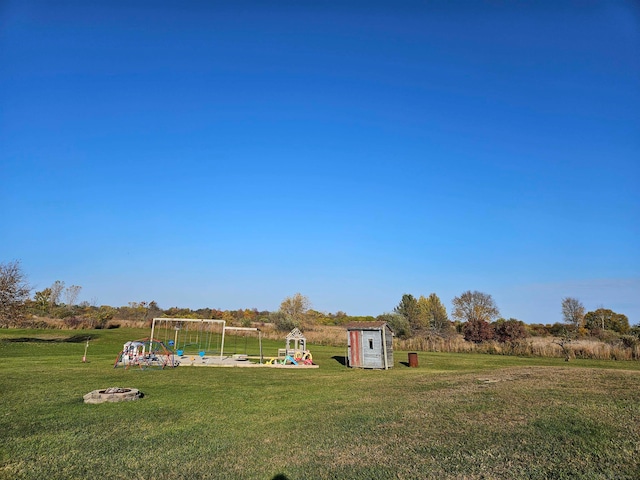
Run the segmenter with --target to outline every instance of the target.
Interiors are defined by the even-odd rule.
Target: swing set
[[[252,352],[254,357],[258,355],[262,364],[262,332],[257,328],[226,326],[225,320],[209,319],[162,318],[153,318],[150,338],[160,340],[164,331],[164,343],[180,357],[187,355],[199,355],[202,359],[206,355],[219,356],[220,360],[225,358],[225,336],[231,336],[233,340],[233,352],[229,352],[228,344],[226,355],[242,359],[247,359],[249,355],[248,347],[254,348],[258,347],[259,352]],[[258,332],[258,346],[255,345],[255,335],[251,335],[251,332]],[[244,353],[242,353],[242,343],[244,343]],[[240,350],[238,345],[240,340]]]

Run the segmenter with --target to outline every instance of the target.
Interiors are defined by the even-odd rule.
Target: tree
[[[614,331],[623,334],[629,333],[630,328],[627,316],[623,314],[619,314],[610,310],[601,307],[594,311],[591,311],[585,314],[584,319],[585,328],[592,330],[597,329]]]
[[[73,307],[75,304],[82,288],[81,286],[71,285],[64,290],[65,304],[69,307]]]
[[[394,333],[394,336],[398,338],[407,338],[411,336],[411,327],[409,323],[406,318],[402,315],[398,313],[384,313],[375,318],[378,321],[383,321],[389,324]]]
[[[417,299],[417,314],[415,319],[414,330],[424,329],[428,328],[430,323],[430,311],[429,300],[422,295]]]
[[[562,313],[564,322],[572,327],[576,331],[583,326],[585,314],[585,309],[582,303],[578,299],[571,297],[566,297],[562,299]]]
[[[34,295],[34,303],[38,311],[42,314],[47,314],[49,311],[51,300],[51,288],[46,288],[41,291],[37,291]]]
[[[282,331],[290,331],[295,328],[300,326],[300,324],[295,322],[292,317],[288,315],[281,310],[270,313],[269,317],[269,321],[275,326],[277,330]]]
[[[452,317],[460,321],[466,321],[462,328],[462,332],[466,340],[477,343],[493,339],[495,332],[489,322],[499,316],[499,310],[490,294],[474,291],[466,291],[458,297],[455,297],[452,302],[453,306]]]
[[[452,302],[454,308],[452,312],[452,317],[457,320],[470,322],[471,321],[481,321],[490,322],[499,316],[499,310],[491,295],[476,291],[466,291],[458,297],[455,297]]]
[[[0,264],[0,327],[6,327],[21,320],[24,316],[26,307],[26,302],[30,296],[31,288],[18,260]]]
[[[426,319],[426,325],[431,331],[442,334],[450,332],[452,327],[447,314],[446,309],[438,297],[435,293],[431,293],[427,299],[421,296],[418,301]]]
[[[394,308],[394,312],[400,314],[406,319],[413,330],[419,329],[422,325],[420,307],[414,296],[410,294],[404,294],[399,304]]]
[[[299,325],[302,321],[311,304],[308,298],[300,293],[296,293],[291,297],[286,297],[282,302],[280,306],[280,311],[282,312],[293,320],[293,322]]]
[[[496,339],[501,342],[506,343],[514,342],[520,339],[527,338],[529,335],[526,326],[524,322],[511,318],[509,320],[499,319],[494,323],[495,335]]]
[[[51,293],[50,294],[50,310],[58,305],[60,301],[65,284],[66,283],[57,279],[50,288]]]

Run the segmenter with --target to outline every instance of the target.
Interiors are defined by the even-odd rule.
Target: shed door
[[[381,333],[380,331],[366,331],[362,331],[362,342],[361,346],[363,355],[363,366],[367,368],[383,368]]]

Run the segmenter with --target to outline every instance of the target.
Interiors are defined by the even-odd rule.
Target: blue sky
[[[544,323],[561,322],[560,299],[575,295],[589,310],[603,306],[628,315],[632,324],[640,322],[640,9],[635,1],[535,2],[303,2],[120,2],[10,1],[0,4],[0,261],[20,260],[34,287],[41,290],[58,279],[84,287],[80,299],[112,306],[153,299],[161,306],[276,309],[283,298],[296,292],[306,294],[316,310],[373,316],[393,309],[403,294],[438,294],[450,311],[452,298],[469,289],[492,294],[503,316]]]

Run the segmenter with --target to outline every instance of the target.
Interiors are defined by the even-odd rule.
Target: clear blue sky
[[[438,294],[450,312],[452,298],[469,289],[492,294],[503,316],[544,323],[561,322],[560,301],[565,296],[578,297],[588,310],[603,306],[628,315],[632,324],[640,323],[640,6],[634,1],[461,2],[376,1],[198,2],[168,1],[9,1],[0,4],[0,261],[20,260],[36,290],[59,280],[83,286],[80,300],[115,305],[154,300],[161,306],[276,309],[283,298],[301,291],[317,310],[370,316],[393,310],[403,294]]]

